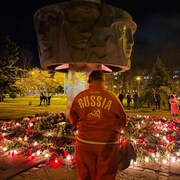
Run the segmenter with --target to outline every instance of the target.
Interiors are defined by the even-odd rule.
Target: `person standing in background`
[[[171,109],[171,105],[169,99],[170,101],[171,95],[169,95],[168,98],[168,111],[172,110]]]
[[[50,105],[51,103],[52,93],[48,92],[47,99],[47,105]]]
[[[131,93],[128,93],[126,99],[127,97],[127,110],[130,110],[130,104],[132,100],[132,98],[130,94]]]
[[[47,98],[46,91],[42,92],[40,94],[40,102],[39,106],[43,106],[42,105],[43,102],[43,105],[47,105]]]
[[[156,97],[154,92],[153,91],[151,98],[151,103],[152,111],[156,111]]]
[[[124,96],[121,92],[118,97],[122,104],[123,106],[123,100]]]
[[[179,123],[178,116],[179,112],[178,101],[176,97],[176,95],[177,94],[173,93],[170,98],[169,100],[170,106],[171,104],[171,108],[172,120],[174,121],[178,121]]]
[[[155,94],[156,104],[156,110],[160,110],[161,102],[161,97],[159,93],[157,93]]]
[[[134,107],[134,111],[136,109],[137,111],[138,107],[138,101],[139,97],[137,92],[135,92],[133,96]]]

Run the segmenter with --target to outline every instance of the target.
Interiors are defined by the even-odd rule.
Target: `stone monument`
[[[77,93],[86,87],[87,77],[90,71],[100,69],[108,73],[119,72],[124,72],[130,69],[131,65],[131,61],[130,59],[134,43],[134,39],[133,37],[137,27],[130,14],[123,10],[105,3],[103,3],[99,0],[72,0],[67,2],[51,4],[41,8],[35,13],[34,18],[35,29],[37,36],[41,68],[68,73],[68,82],[69,86],[67,95],[69,104],[70,105],[72,100]],[[76,79],[76,73],[81,71],[84,75],[84,86],[77,91],[77,86],[79,79]]]

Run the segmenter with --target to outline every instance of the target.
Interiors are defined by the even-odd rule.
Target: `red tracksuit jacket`
[[[78,137],[84,140],[102,142],[115,141],[119,140],[119,135],[122,127],[124,127],[127,123],[127,117],[125,113],[124,109],[120,101],[116,95],[110,91],[106,89],[102,84],[97,82],[92,82],[94,83],[89,84],[89,88],[79,93],[74,99],[70,110],[69,119],[73,126],[78,128]]]

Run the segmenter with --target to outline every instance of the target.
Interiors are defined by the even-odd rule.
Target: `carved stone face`
[[[76,49],[84,49],[90,47],[89,42],[92,37],[92,30],[96,24],[96,22],[100,15],[100,11],[98,8],[98,4],[91,4],[91,6],[88,6],[90,5],[86,3],[84,4],[77,4],[69,6],[66,7],[66,11],[65,12],[66,16],[66,20],[65,22],[67,37],[69,41],[69,45]]]
[[[117,54],[118,52],[120,57],[124,56],[124,58],[129,59],[130,59],[131,55],[133,49],[132,48],[134,44],[134,37],[133,39],[134,33],[132,27],[130,26],[129,25],[126,21],[120,21],[122,20],[114,22],[111,26],[112,28],[117,41],[116,42]]]
[[[126,58],[130,59],[132,51],[132,46],[134,45],[134,41],[133,37],[132,30],[131,28],[125,25],[121,25],[120,27],[121,27],[122,38],[123,50]]]
[[[59,45],[59,41],[60,27],[63,21],[63,12],[61,8],[59,6],[55,5],[51,5],[47,7],[45,7],[43,8],[38,11],[35,16],[35,27],[38,38],[38,42],[40,50],[40,55],[42,55],[46,58],[48,59],[53,58],[53,56],[57,54],[56,50]]]
[[[68,4],[65,8],[65,27],[66,31],[65,32],[67,39],[69,47],[69,49],[72,59],[73,63],[74,61],[82,63],[80,62],[85,62],[89,61],[88,56],[89,48],[91,47],[91,43],[90,42],[93,36],[92,31],[96,25],[98,19],[100,15],[99,4],[93,3],[90,6],[87,2],[85,3],[76,3]]]
[[[136,29],[136,26],[129,14],[123,10],[104,4],[89,2],[81,2],[76,1],[72,2],[50,5],[38,10],[34,17],[36,30],[40,51],[41,66],[44,68],[54,68],[65,63],[70,64],[102,64],[108,67],[113,71],[128,70],[130,67],[130,59],[134,42],[133,36]]]

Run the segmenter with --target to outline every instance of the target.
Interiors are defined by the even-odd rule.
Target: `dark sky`
[[[135,42],[135,46],[139,48],[152,47],[157,49],[162,47],[164,43],[171,42],[178,45],[176,47],[180,49],[180,4],[179,0],[142,0],[102,0],[102,2],[118,7],[125,10],[131,14],[133,18],[137,25],[137,31],[134,37]],[[31,46],[36,48],[37,39],[35,33],[33,21],[33,17],[36,11],[40,8],[46,5],[56,3],[65,2],[61,0],[58,1],[54,0],[41,0],[11,1],[6,0],[0,7],[0,30],[4,30],[9,32],[10,38],[16,42],[21,45],[26,45],[30,44]],[[141,51],[141,49],[138,50]]]

